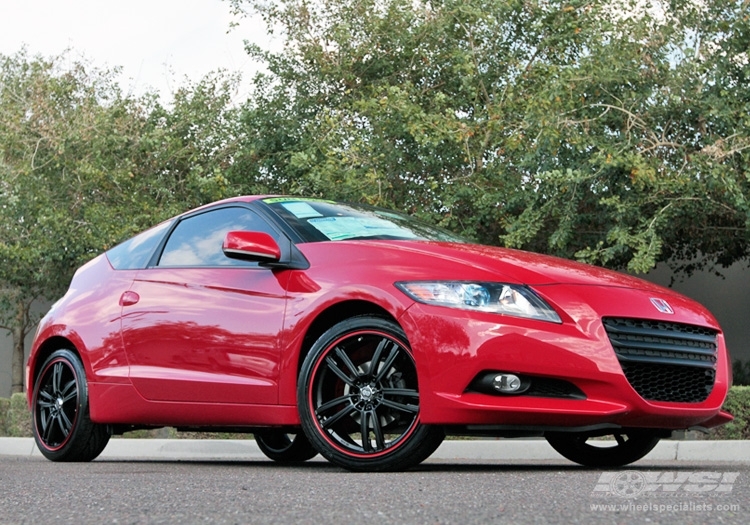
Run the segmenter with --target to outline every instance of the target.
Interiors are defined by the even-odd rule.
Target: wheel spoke
[[[63,369],[63,364],[58,362],[54,365],[53,369],[52,382],[52,388],[54,393],[60,393],[60,388],[61,380]]]
[[[352,362],[348,355],[338,346],[335,349],[335,353],[349,370],[353,377],[356,378],[360,376],[356,366]]]
[[[58,418],[60,428],[63,434],[63,435],[67,437],[72,427],[72,423],[64,412],[60,411]]]
[[[614,434],[614,437],[619,446],[624,446],[625,444],[625,439],[622,434],[617,433],[619,434]]]
[[[376,450],[379,451],[385,448],[385,442],[379,418],[376,412],[373,409],[370,413],[373,426],[373,432],[375,436],[376,446]]]
[[[371,452],[372,448],[369,435],[369,431],[368,420],[372,413],[369,411],[362,411],[360,421],[360,429],[362,445],[364,452]]]
[[[78,392],[76,386],[76,382],[74,378],[73,380],[66,384],[61,393],[63,402],[66,402],[76,397]]]
[[[327,418],[320,423],[325,430],[329,428],[341,419],[351,413],[354,408],[351,404],[344,408],[332,416]],[[316,416],[318,413],[316,410]]]
[[[385,347],[390,340],[384,337],[378,344],[372,357],[369,372],[370,379],[374,377],[378,370],[378,364],[380,361],[382,353]]]
[[[43,409],[51,409],[55,405],[54,401],[49,400],[51,401],[43,400],[39,399],[37,402],[37,406]]]
[[[43,390],[39,392],[39,396],[44,398],[44,401],[50,404],[54,402],[53,399],[53,395],[46,391]],[[42,402],[41,398],[38,402],[40,405]]]
[[[398,355],[399,351],[399,346],[394,342],[390,352],[384,363],[383,367],[378,371],[377,375],[374,379],[375,382],[380,382],[386,374],[390,369]]]
[[[334,399],[323,404],[316,408],[315,412],[317,416],[322,416],[325,412],[334,407],[344,402],[348,403],[349,407],[353,407],[352,399],[352,395],[348,394]]]
[[[330,357],[326,357],[326,363],[329,369],[338,377],[343,381],[350,386],[355,387],[355,383],[354,379],[347,376],[345,372],[341,370],[333,359],[334,358]]]
[[[50,415],[43,423],[43,441],[48,444],[50,444],[50,438],[53,426],[55,422],[55,418]]]
[[[44,408],[40,410],[40,423],[43,436],[46,431],[49,421],[50,417],[50,413],[51,413],[49,409]]]

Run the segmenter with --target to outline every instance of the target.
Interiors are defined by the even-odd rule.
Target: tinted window
[[[122,243],[106,252],[107,257],[114,268],[118,270],[135,269],[143,268],[147,265],[164,234],[174,221],[168,221],[146,231]]]
[[[232,259],[225,256],[222,250],[223,242],[227,232],[236,230],[255,231],[262,231],[277,237],[262,219],[246,208],[230,207],[206,212],[181,220],[170,236],[161,255],[159,266],[256,266],[256,263]]]
[[[384,209],[354,204],[342,204],[331,201],[293,198],[267,198],[262,201],[267,205],[292,228],[306,242],[346,240],[384,240],[388,239],[403,240],[426,240],[456,242],[466,242],[458,236],[416,220],[406,215]]]

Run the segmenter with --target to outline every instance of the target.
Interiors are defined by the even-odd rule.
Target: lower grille
[[[706,400],[714,385],[717,354],[717,331],[709,328],[670,322],[620,318],[604,318],[603,323],[625,375],[633,388],[645,399],[655,401],[697,403]]]

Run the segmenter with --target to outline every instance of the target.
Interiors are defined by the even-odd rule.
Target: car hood
[[[465,269],[469,267],[482,273],[489,272],[496,278],[516,283],[534,286],[560,284],[603,286],[621,287],[664,292],[669,290],[657,285],[629,275],[586,264],[555,257],[530,252],[475,244],[401,241],[372,241],[367,244],[380,245],[381,249],[395,249],[402,253],[407,252],[416,260],[435,258],[440,259],[440,265],[458,265]]]

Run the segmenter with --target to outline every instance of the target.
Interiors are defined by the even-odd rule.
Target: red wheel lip
[[[419,424],[419,412],[415,417],[406,433],[402,434],[392,446],[388,446],[381,451],[372,453],[358,453],[342,447],[336,442],[331,439],[327,431],[321,427],[319,420],[315,415],[315,409],[313,399],[309,389],[307,395],[308,408],[312,416],[311,418],[320,435],[335,449],[346,456],[361,459],[377,459],[393,452],[398,449],[408,441],[408,437],[414,433]],[[312,372],[311,377],[315,378],[320,365],[328,354],[328,350],[335,347],[343,340],[360,335],[373,335],[387,337],[396,341],[407,353],[414,363],[413,356],[408,346],[403,339],[394,335],[381,330],[365,329],[359,329],[342,335],[329,344],[326,351],[321,353],[320,357],[315,362]]]
[[[37,381],[34,389],[33,400],[33,405],[34,409],[33,416],[33,428],[37,443],[44,447],[48,452],[56,452],[65,447],[71,438],[79,416],[79,411],[77,407],[75,416],[72,422],[71,431],[59,445],[55,447],[50,447],[39,434],[37,419],[37,404],[39,391],[42,381]],[[39,375],[41,379],[53,365],[59,362],[63,362],[69,365],[68,360],[61,356],[56,358],[47,364]],[[74,377],[77,385],[79,379],[74,367],[68,366]]]

